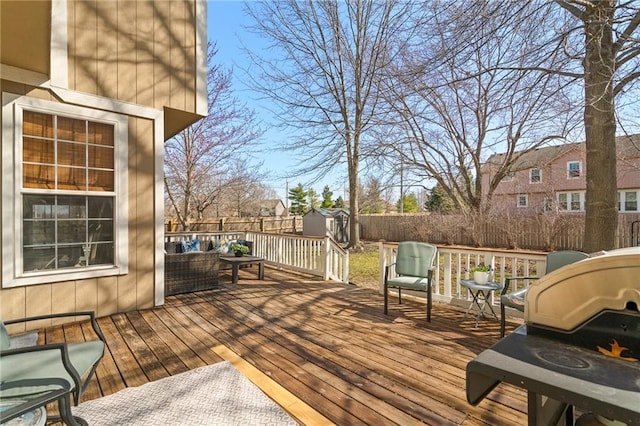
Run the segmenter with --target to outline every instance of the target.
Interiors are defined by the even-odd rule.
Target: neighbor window
[[[570,178],[579,178],[581,175],[581,163],[578,161],[572,161],[567,163],[567,177]]]
[[[576,212],[585,210],[584,209],[585,192],[563,192],[563,193],[557,193],[558,207],[561,210],[568,211],[572,211]]]
[[[618,193],[618,207],[619,211],[624,212],[639,212],[638,205],[638,191],[622,191]]]
[[[15,221],[14,263],[13,279],[30,284],[29,278],[46,274],[76,274],[63,279],[75,279],[102,275],[97,270],[112,269],[126,265],[126,255],[118,244],[126,245],[126,241],[120,241],[126,233],[117,233],[117,224],[126,222],[126,201],[120,169],[126,170],[126,133],[126,118],[113,114],[99,112],[82,108],[30,100],[27,105],[15,105],[15,162],[13,168],[16,181],[14,185]],[[11,149],[3,143],[3,152]],[[3,185],[5,200],[8,187]],[[3,236],[6,244],[7,224]]]
[[[530,183],[540,183],[541,181],[541,170],[537,168],[532,168],[534,169],[530,169]]]
[[[528,196],[526,195],[518,195],[517,198],[517,207],[527,207],[528,205]]]

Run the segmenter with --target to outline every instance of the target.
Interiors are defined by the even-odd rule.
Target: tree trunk
[[[615,71],[615,58],[612,28],[614,13],[614,1],[601,1],[586,9],[587,19],[585,19],[586,53],[584,62],[585,80],[585,106],[584,117],[586,141],[586,180],[587,196],[585,206],[585,220],[584,251],[591,252],[616,248],[617,213],[617,185],[615,133],[616,129],[613,88],[613,75]]]

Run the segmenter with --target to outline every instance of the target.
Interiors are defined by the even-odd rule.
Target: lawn
[[[378,244],[364,242],[364,250],[351,250],[349,254],[349,283],[362,287],[372,288],[377,290],[379,287],[379,272],[378,268],[379,262]]]

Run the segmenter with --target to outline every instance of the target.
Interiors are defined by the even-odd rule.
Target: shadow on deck
[[[390,304],[390,316],[383,315],[383,298],[373,290],[322,281],[267,268],[265,281],[258,281],[254,271],[240,271],[240,283],[232,286],[228,272],[221,273],[219,289],[168,297],[164,306],[100,318],[99,323],[106,337],[108,350],[83,400],[91,399],[209,364],[228,360],[303,424],[420,424],[508,425],[526,424],[526,393],[503,383],[476,407],[467,404],[465,393],[465,370],[467,362],[499,339],[499,323],[494,320],[481,321],[479,327],[459,309],[435,303],[431,323],[426,323],[424,306],[409,300],[398,306],[394,299]]]

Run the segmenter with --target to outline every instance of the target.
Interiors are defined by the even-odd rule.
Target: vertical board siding
[[[118,3],[109,1],[110,2],[97,2],[98,14],[97,25],[97,42],[96,57],[98,62],[97,67],[97,79],[99,83],[97,86],[97,95],[111,98],[118,98],[118,61],[116,60],[118,56],[118,38],[113,36],[117,30],[118,14],[118,10],[121,8]]]

